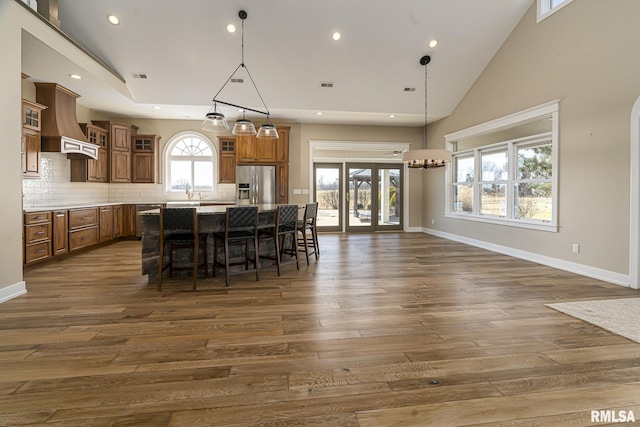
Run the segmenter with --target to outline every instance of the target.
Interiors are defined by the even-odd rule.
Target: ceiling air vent
[[[234,83],[242,83],[244,82],[243,78],[233,78],[229,80],[231,81],[229,82]]]
[[[332,88],[334,85],[334,83],[332,82],[321,82],[320,85],[321,88]]]
[[[135,79],[147,79],[148,77],[149,76],[145,73],[132,73],[132,77]]]
[[[416,88],[414,87],[405,87],[404,90],[404,92],[415,92],[416,90]]]

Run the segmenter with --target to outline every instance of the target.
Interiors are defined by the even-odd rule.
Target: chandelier
[[[421,168],[425,169],[442,167],[452,160],[452,152],[442,149],[427,149],[427,98],[427,63],[428,65],[432,57],[425,55],[420,59],[420,63],[424,66],[425,71],[424,90],[425,97],[424,112],[424,123],[422,139],[422,149],[416,150],[405,151],[402,156],[402,161],[406,163],[409,168]]]

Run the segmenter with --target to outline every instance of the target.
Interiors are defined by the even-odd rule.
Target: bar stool
[[[261,258],[271,259],[276,261],[278,276],[281,275],[280,269],[283,255],[290,255],[295,258],[296,266],[299,271],[297,243],[297,223],[298,209],[297,205],[281,205],[277,207],[274,226],[260,229],[260,237],[268,239],[273,239],[275,251],[275,256],[265,255],[260,255]],[[291,245],[288,249],[285,245],[287,240],[287,236],[291,237]]]
[[[160,232],[159,241],[158,282],[158,291],[161,291],[164,270],[169,269],[169,277],[173,277],[174,270],[192,270],[193,291],[197,290],[197,282],[198,268],[203,267],[206,279],[208,275],[207,233],[198,233],[197,213],[195,208],[160,208],[159,221],[159,228]],[[174,265],[174,254],[178,251],[191,252],[191,261],[178,266]],[[165,266],[164,259],[166,247],[168,254],[168,262]],[[198,262],[200,251],[203,252],[202,263]]]
[[[319,257],[319,247],[317,235],[316,222],[318,206],[318,202],[316,202],[306,204],[304,212],[303,219],[298,221],[297,226],[297,232],[302,233],[302,239],[298,239],[298,247],[304,251],[306,256],[307,265],[309,265],[309,255],[315,255],[316,261]],[[309,231],[311,235],[307,236],[307,231]]]
[[[213,233],[214,243],[214,253],[213,276],[216,277],[216,267],[219,266],[225,269],[225,276],[226,286],[229,287],[229,279],[230,275],[255,271],[256,281],[260,281],[259,274],[259,251],[258,228],[258,208],[254,206],[244,206],[240,207],[230,207],[226,209],[225,230]],[[231,262],[230,248],[244,243],[244,260],[237,262]],[[248,268],[249,259],[249,241],[253,242],[254,250],[253,269]],[[222,245],[224,252],[224,263],[218,260],[219,245]],[[244,269],[236,272],[230,272],[230,267],[244,264]]]

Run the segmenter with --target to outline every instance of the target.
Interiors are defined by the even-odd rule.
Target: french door
[[[314,200],[318,202],[317,226],[319,231],[332,231],[367,232],[403,229],[403,202],[402,198],[403,170],[402,164],[359,163],[314,163],[314,186],[313,190]]]
[[[346,163],[346,168],[348,179],[346,197],[346,231],[376,231],[403,230],[402,192],[403,166],[395,164],[360,163]]]

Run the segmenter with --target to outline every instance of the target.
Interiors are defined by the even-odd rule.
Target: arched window
[[[212,142],[205,136],[195,132],[183,132],[170,139],[165,150],[165,192],[183,192],[190,190],[203,193],[214,191],[217,173],[216,151]]]

